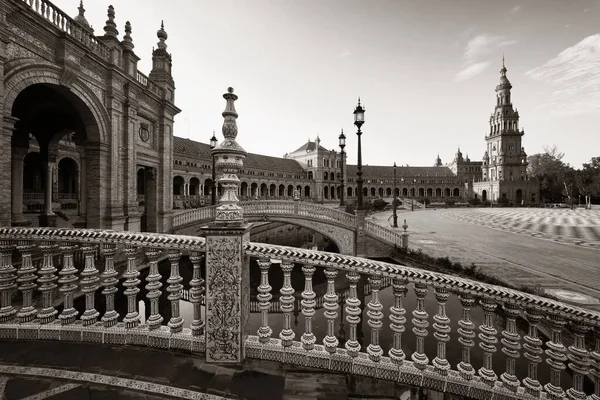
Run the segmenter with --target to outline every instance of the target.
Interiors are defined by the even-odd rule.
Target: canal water
[[[255,235],[251,240],[298,247],[316,247],[320,250],[337,251],[334,245],[327,240],[303,228],[299,230],[295,227],[293,231],[284,226],[283,234],[274,234],[282,231],[278,225],[271,234]],[[461,360],[462,354],[462,346],[458,341],[458,322],[462,317],[462,307],[456,294],[451,294],[446,307],[446,313],[450,320],[450,340],[446,345],[446,356],[454,370]],[[413,332],[412,311],[416,309],[416,298],[413,285],[409,284],[402,300],[406,313],[405,331],[402,335],[402,348],[409,360],[416,348],[416,336]],[[379,300],[383,306],[384,318],[379,340],[385,356],[393,345],[393,332],[390,328],[389,309],[395,303],[391,286],[380,289]],[[437,354],[437,341],[433,336],[433,317],[437,312],[437,302],[435,298],[433,288],[429,288],[425,301],[425,309],[429,316],[428,335],[425,339],[425,352],[431,363]],[[506,358],[502,351],[501,333],[505,328],[506,320],[500,306],[493,318],[498,340],[493,358],[493,368],[499,375],[505,370]],[[158,264],[162,278],[162,294],[159,301],[161,314],[164,318],[163,324],[166,325],[171,315],[171,310],[166,290],[170,269],[168,259]],[[361,323],[358,328],[358,335],[364,351],[371,341],[371,331],[368,324],[367,305],[371,298],[369,294],[361,299],[364,310]],[[321,344],[327,332],[327,321],[324,316],[325,308],[316,309],[312,322],[312,332],[316,335],[317,344]],[[149,300],[145,298],[147,292],[145,288],[148,269],[140,270],[141,291],[138,295],[140,313],[144,320],[150,316]],[[349,326],[345,319],[345,304],[340,304],[335,325],[336,334],[342,346],[349,333]],[[269,273],[269,283],[272,287],[273,301],[277,300],[283,281],[283,274],[278,264],[272,264]],[[295,265],[292,275],[292,285],[295,290],[296,299],[301,301],[301,293],[304,288],[304,276],[301,265]],[[254,258],[250,264],[251,300],[256,301],[257,288],[260,283],[260,270]],[[296,307],[292,321],[295,338],[298,342],[305,329],[305,320],[300,307]],[[183,278],[184,291],[189,290],[189,283],[192,278],[192,265],[188,257],[183,256],[180,261],[180,274]],[[326,294],[326,281],[322,267],[317,269],[313,277],[314,290],[319,298]],[[123,294],[124,287],[121,280],[115,300],[115,307],[122,319],[127,312],[127,298]],[[480,338],[475,338],[476,346],[471,349],[471,363],[477,371],[483,364],[483,351],[479,348]],[[283,313],[269,313],[269,324],[273,331],[273,337],[277,337],[283,326]],[[180,312],[185,321],[184,327],[189,327],[193,317],[192,304],[185,300],[180,300]],[[516,375],[521,380],[527,377],[528,362],[523,356],[523,349],[519,349],[521,355],[516,364]],[[550,369],[545,361],[548,356],[542,355],[544,361],[538,365],[538,378],[542,384],[548,383],[550,376]],[[478,328],[484,321],[484,312],[476,304],[471,311],[471,318],[476,327],[475,332],[479,336]],[[249,333],[255,335],[261,323],[261,315],[257,311],[250,314]],[[336,290],[339,294],[347,288],[345,273],[340,271],[336,280]],[[104,298],[99,289],[96,293],[96,307],[103,315],[105,307]],[[572,379],[569,369],[562,373],[562,388],[570,387]],[[527,333],[527,323],[523,320],[517,320],[518,332],[522,339]],[[82,313],[85,309],[85,299],[81,297],[75,301],[75,307]],[[590,382],[586,382],[586,392],[594,393]],[[379,259],[382,261],[399,264],[391,259]],[[361,282],[367,283],[367,276],[361,276]],[[260,232],[270,231],[267,227]]]

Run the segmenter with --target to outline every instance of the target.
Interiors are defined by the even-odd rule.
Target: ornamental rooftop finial
[[[164,21],[161,20],[161,27],[157,32],[157,36],[159,40],[157,44],[158,48],[163,50],[167,50],[167,45],[165,41],[167,40],[168,36],[167,32],[164,29]]]
[[[109,36],[117,38],[118,34],[119,34],[115,21],[115,13],[113,5],[109,5],[107,13],[108,19],[105,24],[104,30],[105,32],[105,36]]]
[[[83,3],[83,0],[81,0],[78,9],[79,13],[78,14],[74,19],[74,20],[88,30],[93,33],[93,30],[85,17],[85,11]]]
[[[122,41],[123,47],[127,50],[133,50],[134,46],[131,35],[132,30],[131,25],[129,21],[127,21],[125,25],[125,34]]]

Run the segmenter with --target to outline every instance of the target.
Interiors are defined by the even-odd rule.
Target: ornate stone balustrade
[[[141,71],[137,70],[136,73],[136,80],[141,84],[146,87],[153,93],[158,96],[162,98],[163,96],[163,89],[161,88],[151,80],[144,74]]]
[[[95,54],[107,61],[111,61],[111,49],[103,43],[91,32],[87,30],[75,21],[51,2],[47,0],[20,0],[33,10],[37,14],[47,21],[87,47]]]
[[[365,234],[369,235],[382,241],[386,243],[400,247],[402,243],[402,234],[400,231],[396,231],[392,229],[381,226],[367,219],[365,221]]]
[[[573,398],[585,398],[584,381],[590,379],[597,397],[600,390],[600,313],[517,291],[442,274],[349,256],[245,241],[241,251],[257,260],[262,277],[254,305],[241,308],[237,317],[243,320],[254,307],[261,313],[257,332],[240,343],[245,349],[245,356],[390,380],[472,398]],[[230,263],[243,262],[232,250],[206,248],[205,240],[197,237],[91,230],[27,228],[0,228],[0,338],[85,341],[185,349],[200,353],[211,351],[213,359],[236,343],[234,338],[217,343],[205,340],[204,328],[220,333],[222,318],[203,318],[204,293],[218,293],[226,273],[206,285],[202,278],[202,252],[211,252],[212,262],[220,262],[225,270]],[[179,308],[184,286],[190,287],[187,297],[194,308],[191,324],[186,328]],[[317,298],[312,283],[315,273],[322,267],[327,281],[326,295]],[[284,281],[279,293],[273,293],[268,272],[275,267],[282,270]],[[189,282],[183,282],[179,262],[183,253],[189,255],[193,271]],[[120,290],[114,261],[118,254],[124,254],[127,261]],[[127,299],[127,312],[119,316],[113,300],[118,289]],[[166,283],[162,283],[157,260],[167,254],[170,270]],[[295,266],[304,272],[304,289],[292,287],[291,273]],[[139,253],[144,253],[149,269],[144,283],[139,280]],[[150,315],[143,325],[137,301],[144,297],[148,300]],[[168,292],[169,312],[161,316],[159,304],[162,292]],[[348,290],[341,295],[335,289],[340,274],[346,275]],[[299,308],[302,332],[295,332],[291,323],[295,308]],[[75,309],[72,299],[81,291],[85,298],[85,309]],[[339,315],[344,310],[347,338],[338,333]],[[460,360],[447,358],[448,348],[462,348]],[[461,308],[460,319],[450,320],[449,305]],[[518,377],[517,363],[527,363],[527,377]],[[102,293],[105,305],[98,307],[94,293]],[[83,253],[83,261],[73,261],[76,250]],[[407,290],[414,292],[414,301],[404,300]],[[324,318],[327,325],[318,329],[317,318]],[[572,343],[563,342],[565,332],[573,336]],[[361,340],[360,329],[368,329],[371,333]],[[540,332],[541,326],[549,327],[548,338]],[[425,345],[430,342],[435,343],[434,355]],[[482,316],[478,322],[472,317],[476,310]],[[475,351],[481,353],[480,361],[473,361]],[[360,291],[361,283],[368,283],[368,290]],[[31,263],[36,256],[42,259],[41,264]],[[237,283],[247,288],[249,281],[241,280]],[[384,332],[394,338],[383,341]],[[317,316],[322,303],[325,312]],[[503,317],[498,325],[499,309]],[[391,280],[391,288],[383,289]]]

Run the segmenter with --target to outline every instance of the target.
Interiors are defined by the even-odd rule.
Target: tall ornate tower
[[[502,181],[525,180],[527,164],[526,155],[521,144],[524,131],[519,129],[519,115],[517,110],[512,108],[511,93],[512,86],[506,75],[506,69],[503,56],[503,64],[501,70],[500,82],[496,87],[496,107],[490,118],[490,126],[489,135],[486,135],[486,151],[483,158],[482,175],[483,180]]]

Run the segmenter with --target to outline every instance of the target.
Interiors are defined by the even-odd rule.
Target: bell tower
[[[490,127],[489,132],[486,136],[486,150],[483,161],[482,176],[483,180],[502,181],[526,180],[527,159],[522,144],[523,129],[519,130],[519,115],[517,110],[513,108],[511,97],[512,86],[506,75],[505,61],[503,56],[502,67],[500,71],[500,81],[496,88],[496,105],[494,111],[490,117]]]

